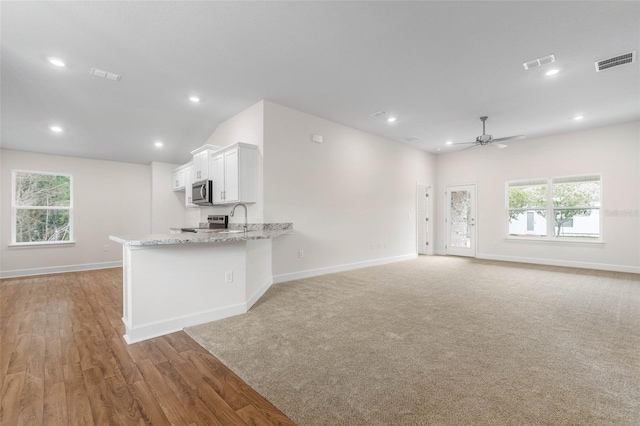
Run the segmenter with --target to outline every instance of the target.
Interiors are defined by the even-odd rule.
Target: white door
[[[476,256],[476,212],[475,185],[465,185],[463,186],[452,186],[446,187],[446,192],[445,196],[446,204],[446,212],[445,216],[446,234],[445,250],[447,254],[474,257]]]

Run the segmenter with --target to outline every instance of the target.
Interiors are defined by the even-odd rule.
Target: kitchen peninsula
[[[185,327],[204,323],[244,313],[261,297],[272,284],[271,253],[271,238],[292,232],[292,223],[271,224],[250,224],[247,232],[235,230],[215,233],[156,234],[133,236],[110,236],[111,240],[123,244],[123,320],[126,329],[124,337],[129,344],[181,330]]]

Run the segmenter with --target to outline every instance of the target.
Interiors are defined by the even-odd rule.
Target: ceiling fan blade
[[[457,143],[453,143],[453,145],[462,144],[476,144],[479,142],[475,141],[473,142]]]
[[[495,147],[500,149],[507,148],[507,145],[499,143],[492,142],[491,145]]]
[[[522,139],[526,137],[525,135],[516,135],[518,136],[513,136],[501,138],[493,139],[492,142],[500,142],[505,141]]]

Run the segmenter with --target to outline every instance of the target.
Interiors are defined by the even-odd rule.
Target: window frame
[[[69,173],[16,169],[12,169],[11,196],[11,240],[10,247],[47,246],[58,246],[71,245],[75,244],[74,235],[74,221],[73,217],[74,207],[74,194],[73,175]],[[16,178],[18,173],[38,174],[52,176],[61,176],[69,178],[70,193],[69,202],[69,206],[31,206],[25,207],[16,205],[16,189],[17,182]],[[67,210],[69,217],[69,239],[62,241],[38,241],[16,242],[17,232],[16,226],[17,222],[17,214],[18,210]]]
[[[505,182],[505,210],[506,214],[505,229],[506,240],[519,241],[538,241],[560,243],[564,242],[573,243],[600,244],[604,243],[603,234],[603,221],[604,187],[602,173],[585,173],[587,174],[569,175],[526,179],[514,180]],[[599,232],[598,238],[587,239],[576,237],[555,237],[554,213],[557,208],[553,202],[553,186],[555,180],[579,181],[590,177],[597,177],[600,184],[600,205],[596,207],[588,206],[589,209],[594,209],[598,210]],[[525,211],[527,209],[512,209],[509,204],[510,200],[510,187],[530,182],[540,182],[541,185],[543,181],[546,182],[546,203],[545,208],[547,217],[546,224],[546,236],[518,236],[509,234],[509,219],[511,210],[521,210]]]

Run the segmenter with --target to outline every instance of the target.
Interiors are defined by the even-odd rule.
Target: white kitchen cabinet
[[[187,165],[183,165],[175,169],[172,173],[172,187],[173,191],[184,191],[186,186],[186,182],[185,178],[186,178],[185,170]]]
[[[251,203],[256,202],[257,192],[257,146],[239,142],[215,153],[212,157],[209,166],[209,177],[213,182],[213,188],[214,192],[213,201],[214,204],[227,204],[241,202]]]
[[[209,175],[208,166],[209,162],[208,157],[210,151],[206,150],[200,152],[193,156],[193,170],[195,175],[194,177],[195,181],[198,181],[208,179]]]
[[[211,179],[209,167],[210,159],[212,154],[222,149],[222,147],[213,145],[206,144],[190,153],[193,155],[193,182],[204,180]]]
[[[195,207],[199,207],[192,202],[192,191],[191,189],[193,181],[193,164],[191,161],[184,170],[185,178],[185,206],[190,208]]]
[[[214,153],[210,163],[211,175],[211,179],[213,182],[213,193],[212,200],[214,204],[219,204],[224,202],[224,173],[225,169],[224,164],[224,152]]]

